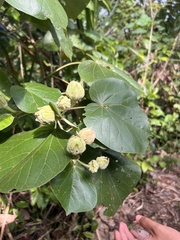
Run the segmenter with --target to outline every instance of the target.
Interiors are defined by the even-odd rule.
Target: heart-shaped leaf
[[[47,105],[51,102],[56,103],[58,99],[61,95],[61,93],[58,89],[54,88],[55,89],[46,86],[42,84],[34,83],[28,83],[24,84],[24,87],[18,86],[12,86],[11,89],[11,95],[16,104],[18,108],[25,112],[29,113],[33,113],[37,111],[37,108]]]
[[[109,164],[105,170],[98,169],[97,173],[92,173],[92,178],[97,190],[98,199],[97,204],[103,204],[106,208],[105,214],[111,216],[116,212],[118,208],[123,202],[128,195],[137,184],[141,176],[141,168],[137,165],[135,161],[124,157],[120,153],[110,150],[106,150],[98,148],[94,149],[90,146],[87,146],[87,150],[83,153],[81,157],[81,161],[87,164],[92,160],[100,156],[107,156],[110,160]]]
[[[96,138],[102,143],[109,148],[113,150],[118,152],[135,153],[144,153],[147,147],[148,143],[147,139],[149,130],[149,124],[147,120],[147,116],[145,114],[141,109],[138,104],[135,93],[131,89],[127,83],[121,80],[113,78],[110,78],[97,81],[92,84],[89,91],[90,97],[94,103],[88,104],[85,109],[85,115],[84,122],[86,126],[93,129],[96,133]]]
[[[119,153],[111,151],[107,151],[106,153],[109,158],[110,156],[110,163],[108,167],[104,170],[99,170],[97,174],[94,174],[95,182],[96,188],[97,186],[98,200],[98,204],[103,204],[106,208],[104,214],[110,216],[114,215],[118,208],[123,202],[124,200],[129,194],[136,185],[140,178],[141,174],[141,169],[133,160],[122,157]]]
[[[98,60],[94,57],[93,56],[94,61],[90,60],[85,61],[80,64],[79,63],[78,70],[80,76],[83,80],[84,81],[91,84],[92,83],[95,81],[105,78],[114,78],[126,81],[131,86],[132,86],[135,91],[139,94],[142,91],[138,83],[133,80],[135,79],[132,78],[124,72],[120,70],[112,65],[108,63],[103,62],[102,60]]]
[[[28,132],[24,132],[17,134],[13,136],[8,140],[0,145],[0,152],[3,153],[0,157],[0,192],[21,191],[36,187],[43,185],[49,181],[62,171],[63,171],[67,164],[69,163],[70,159],[66,154],[67,134],[62,131],[57,129],[53,129],[52,126],[45,126]]]
[[[65,209],[67,215],[72,212],[82,212],[92,210],[95,206],[97,202],[97,195],[96,188],[92,183],[92,179],[91,181],[90,174],[83,168],[85,167],[79,166],[76,162],[76,165],[73,165],[73,163],[70,163],[63,172],[62,172],[56,177],[51,182],[52,189],[54,193],[64,209]]]

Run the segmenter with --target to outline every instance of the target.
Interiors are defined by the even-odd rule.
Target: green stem
[[[81,106],[77,107],[73,107],[67,110],[73,110],[80,109],[84,109],[86,107],[84,106]]]
[[[79,160],[75,160],[77,161],[82,165],[85,167],[89,169],[89,168],[88,164],[86,164],[82,162],[78,159]]]
[[[78,127],[77,126],[73,124],[65,118],[62,117],[61,120],[68,124],[70,126],[77,129]]]
[[[16,113],[17,111],[14,110],[8,106],[6,106],[5,109],[12,113]]]
[[[47,78],[51,76],[55,73],[69,66],[74,65],[80,64],[82,62],[71,62],[73,63],[69,63],[62,66],[57,69],[52,73],[45,78]]]

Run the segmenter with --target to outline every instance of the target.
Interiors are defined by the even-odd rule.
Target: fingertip
[[[126,223],[122,222],[120,222],[120,229],[123,230],[126,228],[127,228],[127,227]]]
[[[136,222],[139,222],[140,220],[143,216],[141,215],[136,215]]]
[[[115,230],[114,234],[115,240],[118,240],[120,237],[120,232],[117,230]]]

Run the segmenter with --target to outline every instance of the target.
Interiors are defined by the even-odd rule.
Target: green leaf
[[[142,90],[139,85],[139,84],[134,81],[134,79],[133,79],[124,72],[120,70],[112,65],[105,62],[101,60],[97,60],[97,59],[93,57],[96,62],[89,60],[82,62],[78,67],[78,71],[80,76],[83,80],[84,81],[91,84],[95,81],[105,78],[111,78],[109,77],[120,79],[125,81],[133,87],[138,93],[139,94]]]
[[[0,116],[0,131],[11,125],[14,119],[14,117],[10,114],[6,113],[1,115]]]
[[[26,83],[25,82],[24,87],[18,86],[12,86],[11,89],[11,95],[16,104],[19,109],[25,112],[29,113],[33,113],[37,111],[37,108],[47,105],[51,102],[56,103],[58,99],[61,95],[61,92],[57,89],[48,87],[42,84],[34,83]]]
[[[18,208],[28,208],[29,207],[29,203],[25,201],[22,200],[17,202],[16,201],[15,206]]]
[[[136,50],[129,47],[129,51],[130,50],[140,58],[144,61],[145,61],[145,55],[139,50],[140,51],[136,51]]]
[[[4,0],[0,0],[0,7],[4,4]]]
[[[15,0],[6,0],[10,5],[19,10],[36,18],[41,20],[45,20],[49,19],[51,21],[52,25],[52,27],[49,21],[47,24],[48,26],[58,47],[62,46],[62,49],[67,56],[71,59],[72,55],[72,44],[71,42],[65,34],[63,30],[67,28],[68,20],[67,15],[65,11],[58,0],[53,0],[53,5],[51,0],[29,0],[23,1],[19,0],[13,1]]]
[[[135,94],[125,82],[121,80],[113,78],[110,78],[97,81],[92,84],[89,91],[90,97],[94,103],[88,104],[85,109],[85,115],[84,122],[86,126],[91,128],[95,131],[97,140],[98,140],[106,146],[111,149],[118,152],[135,153],[144,153],[148,145],[148,141],[147,138],[149,134],[149,124],[146,116],[139,106]]]
[[[140,18],[135,21],[135,22],[137,25],[142,27],[149,26],[152,20],[151,19],[148,15],[144,14],[141,14]]]
[[[106,153],[109,158],[110,156],[110,163],[108,167],[104,170],[100,170],[95,174],[94,175],[95,180],[95,184],[97,188],[98,198],[98,203],[96,204],[102,204],[107,208],[104,213],[106,215],[110,216],[114,215],[114,214],[127,196],[132,192],[132,190],[136,185],[139,180],[141,175],[141,171],[139,166],[133,161],[129,159],[123,157],[118,153],[111,151],[107,151]]]
[[[82,11],[90,1],[91,0],[75,0],[77,1],[71,0],[60,0],[60,1],[66,12],[69,18],[71,18],[75,20],[77,17]]]
[[[50,19],[56,30],[57,29],[62,28],[66,29],[68,23],[68,19],[66,13],[61,5],[58,0],[53,0],[53,5],[51,0],[24,0],[26,1],[19,0],[13,1],[15,0],[6,0],[7,4],[8,3],[15,8],[25,13],[42,20]]]
[[[86,231],[82,233],[84,234],[83,235],[87,238],[90,239],[94,239],[95,237],[95,235],[93,233]]]
[[[142,34],[147,33],[147,30],[142,28],[138,28],[133,31],[131,32],[134,34]]]
[[[72,56],[72,43],[70,39],[66,36],[62,28],[56,29],[55,29],[52,27],[50,27],[50,30],[53,37],[57,46],[62,47],[62,49],[68,58],[69,57],[71,60]]]
[[[121,204],[122,204],[124,200],[136,185],[139,180],[141,176],[141,169],[135,162],[130,159],[123,157],[120,153],[110,150],[105,150],[98,148],[94,149],[93,150],[91,146],[87,146],[87,150],[83,153],[81,157],[81,161],[87,164],[89,162],[93,159],[95,159],[100,156],[107,156],[110,160],[108,167],[104,170],[99,169],[97,173],[93,173],[92,176],[93,182],[97,188],[98,200],[97,204],[103,204],[107,209],[105,212],[106,215],[113,215]]]
[[[143,173],[145,173],[149,170],[150,171],[154,171],[152,167],[145,161],[143,161],[141,165],[141,166]]]
[[[5,71],[0,70],[0,94],[2,94],[6,96],[8,98],[10,98],[10,90],[11,84],[9,82],[7,73],[3,72]]]
[[[109,0],[100,0],[100,5],[102,1],[103,5],[108,9],[109,12],[112,8],[112,6]]]
[[[1,154],[0,159],[0,192],[22,191],[43,185],[49,181],[62,171],[63,171],[67,164],[69,163],[70,159],[67,155],[65,150],[67,142],[67,134],[60,130],[54,129],[48,125],[39,128],[28,132],[24,132],[17,134],[13,136],[5,142],[0,145],[0,150]]]
[[[84,167],[77,165],[79,164],[74,165],[70,163],[65,170],[56,177],[56,178],[52,180],[52,189],[57,198],[60,202],[62,206],[65,210],[67,215],[72,212],[81,212],[88,211],[94,208],[96,204],[97,200],[97,195],[95,186],[92,183],[92,179],[91,181],[90,175]]]
[[[50,51],[58,51],[58,49],[57,45],[56,45],[54,40],[50,31],[47,31],[44,37],[42,42],[43,46],[44,47],[46,47],[44,48]]]

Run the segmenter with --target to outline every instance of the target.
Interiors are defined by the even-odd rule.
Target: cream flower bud
[[[60,98],[59,96],[57,103],[56,103],[58,108],[63,111],[66,110],[68,110],[71,106],[71,100],[66,96],[61,96]]]
[[[78,101],[82,99],[84,97],[85,93],[84,89],[81,83],[80,83],[76,81],[71,81],[68,85],[66,90],[66,94],[71,100]]]
[[[97,157],[96,160],[98,164],[100,169],[104,169],[107,168],[108,164],[109,166],[109,158],[108,158],[104,156],[100,156],[102,157]]]
[[[78,136],[73,136],[75,135],[71,136],[69,140],[68,139],[67,147],[67,151],[72,154],[75,155],[82,154],[86,149],[86,145],[84,140]]]
[[[37,109],[40,110],[35,113],[36,119],[36,121],[40,122],[42,124],[53,122],[55,121],[55,114],[54,112],[49,105],[45,105],[47,106],[44,106]]]
[[[78,136],[82,138],[84,140],[86,144],[92,144],[94,142],[95,138],[95,133],[92,129],[88,128],[83,128],[83,129],[79,131]]]
[[[88,164],[89,168],[89,172],[90,171],[93,173],[97,172],[99,168],[99,165],[97,161],[95,160],[90,161]]]

